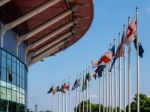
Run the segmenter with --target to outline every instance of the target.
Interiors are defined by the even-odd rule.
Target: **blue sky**
[[[83,72],[87,66],[91,65],[91,60],[94,59],[96,60],[108,50],[110,43],[113,43],[113,39],[116,38],[118,42],[118,32],[122,32],[123,24],[127,24],[127,19],[129,15],[132,19],[135,15],[135,7],[138,6],[139,8],[139,16],[138,31],[139,39],[143,46],[145,51],[143,59],[141,59],[141,92],[146,94],[150,97],[150,89],[149,85],[150,77],[149,73],[150,63],[149,59],[150,55],[149,49],[150,35],[150,0],[112,0],[95,0],[95,9],[94,19],[91,27],[81,40],[76,43],[64,51],[59,53],[54,56],[48,58],[43,62],[39,62],[35,64],[29,68],[29,85],[28,83],[29,89],[29,108],[34,108],[34,105],[37,104],[39,105],[39,109],[42,110],[51,109],[51,100],[50,96],[46,94],[47,91],[54,82],[56,86],[64,80],[70,77],[72,84],[75,79],[77,74],[79,74]],[[132,43],[132,58],[131,56],[132,64],[132,92],[133,96],[136,90],[135,82],[136,78],[136,74],[135,70],[136,64],[136,53],[134,47]],[[97,103],[97,97],[98,93],[97,89],[98,81],[92,81],[92,91],[93,101]],[[74,94],[73,92],[72,98]]]

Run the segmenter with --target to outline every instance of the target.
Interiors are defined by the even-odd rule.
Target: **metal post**
[[[130,59],[131,47],[129,43],[128,50],[128,112],[131,112],[131,103],[130,105],[131,101],[131,70],[130,67],[131,69],[130,64]],[[128,26],[130,22],[130,17],[128,17]]]
[[[140,112],[140,66],[139,53],[139,46],[138,33],[138,26],[136,23],[137,27],[136,25],[137,29],[136,32],[137,38],[136,36],[137,40],[136,44],[137,48],[137,112]],[[137,24],[138,22],[138,7],[136,7],[136,14]]]
[[[118,68],[119,72],[119,112],[121,112],[121,56],[119,59],[119,64]],[[120,40],[120,32],[119,35],[119,45],[121,41]]]
[[[100,91],[101,93],[100,84],[100,78],[99,76],[99,112],[101,112],[101,102],[100,101],[101,97],[100,96],[101,96]]]
[[[126,49],[124,44],[124,58],[123,56],[124,62],[124,112],[126,112]],[[125,24],[123,27],[123,32],[125,32]]]
[[[103,112],[105,112],[105,72],[103,72]],[[104,71],[105,71],[105,70],[104,69]]]

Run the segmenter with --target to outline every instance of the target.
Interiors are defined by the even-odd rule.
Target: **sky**
[[[62,83],[65,79],[67,80],[69,76],[72,84],[76,78],[78,74],[83,73],[87,66],[91,65],[91,60],[96,60],[105,53],[108,49],[111,43],[113,43],[114,38],[118,41],[118,33],[123,31],[123,25],[126,24],[127,26],[127,19],[129,15],[133,19],[135,15],[135,7],[138,6],[139,8],[138,36],[145,51],[144,56],[140,61],[140,86],[141,92],[150,96],[150,89],[149,85],[150,77],[149,73],[150,63],[149,57],[150,57],[149,43],[150,41],[150,0],[94,0],[94,17],[93,22],[90,28],[84,36],[76,43],[70,47],[54,56],[44,59],[44,62],[39,62],[33,65],[29,68],[29,72],[28,77],[29,78],[28,85],[28,94],[29,108],[34,109],[34,104],[38,104],[40,110],[47,110],[51,109],[52,105],[51,100],[51,96],[46,93],[53,83],[56,86]],[[136,52],[134,47],[132,43],[131,60],[131,66],[132,98],[136,91]],[[92,101],[96,103],[98,102],[98,80],[94,81],[94,79],[91,83],[91,91]],[[74,91],[71,95],[72,102],[75,102],[75,94]],[[54,100],[55,100],[54,104],[57,104],[57,98],[55,95]],[[71,103],[71,107],[74,108],[74,103]]]

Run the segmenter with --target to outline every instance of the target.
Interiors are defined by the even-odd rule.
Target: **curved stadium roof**
[[[65,49],[79,40],[87,31],[92,23],[94,11],[93,0],[1,0],[0,3],[1,8],[0,13],[1,13],[0,17],[4,23],[4,30],[8,30],[11,29],[15,30],[18,34],[18,43],[25,42],[27,43],[27,47],[26,51],[28,55],[29,59],[29,63],[30,65],[44,58],[55,54]],[[9,11],[5,10],[7,9],[11,9]]]

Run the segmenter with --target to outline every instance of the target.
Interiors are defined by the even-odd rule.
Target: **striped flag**
[[[76,79],[72,88],[72,91],[77,88],[81,85],[81,79]]]
[[[123,32],[121,41],[118,47],[115,55],[113,61],[111,65],[110,72],[111,72],[113,66],[117,58],[123,57],[125,52],[124,37],[125,39],[125,32]]]

